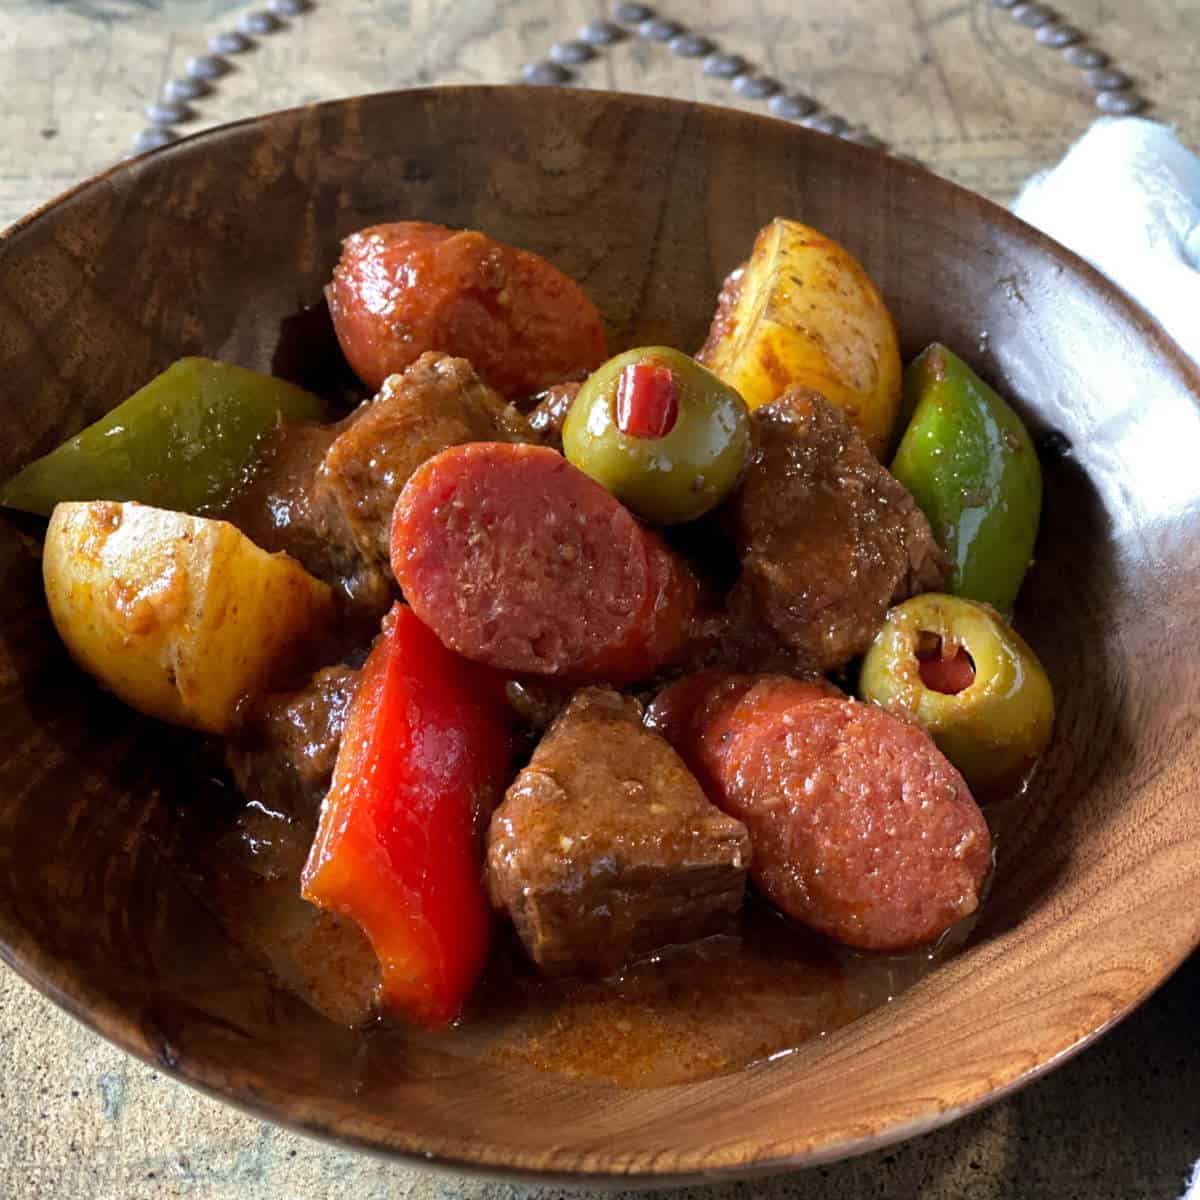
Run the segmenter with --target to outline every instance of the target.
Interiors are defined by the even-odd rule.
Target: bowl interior
[[[971,946],[895,1003],[785,1059],[703,1082],[648,1091],[525,1073],[448,1051],[433,1064],[375,1052],[370,1036],[337,1029],[281,990],[222,933],[203,896],[182,884],[167,799],[180,785],[179,738],[132,715],[76,674],[54,636],[41,597],[37,524],[0,516],[0,953],[50,995],[120,1044],[183,1078],[274,1118],[374,1147],[468,1167],[561,1176],[666,1179],[835,1158],[931,1127],[1030,1077],[1129,1010],[1200,940],[1200,829],[1195,808],[1200,700],[1200,380],[1161,333],[1089,268],[995,207],[906,163],[774,121],[676,102],[593,93],[481,88],[400,92],[282,113],[213,132],[111,171],[12,230],[0,244],[0,476],[59,442],[183,353],[204,353],[264,370],[317,371],[329,343],[296,313],[319,300],[343,235],[370,223],[406,216],[474,227],[544,254],[581,282],[602,308],[615,344],[700,345],[720,282],[771,216],[796,216],[844,242],[870,270],[898,320],[906,358],[934,339],[951,344],[1016,401],[1035,428],[1062,430],[1074,449],[1048,468],[1043,531],[1018,618],[1048,667],[1061,705],[1056,740],[1020,809],[1001,814],[997,881]]]

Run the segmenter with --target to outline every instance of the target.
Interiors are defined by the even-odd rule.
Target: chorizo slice
[[[408,481],[396,506],[392,532],[392,568],[408,602],[448,647],[471,659],[506,671],[573,681],[627,682],[651,675],[683,649],[698,588],[688,568],[604,489],[549,448],[501,443],[476,443],[452,448],[427,461]]]
[[[353,414],[324,454],[317,478],[317,489],[327,508],[338,512],[368,561],[386,570],[393,508],[406,480],[421,463],[449,446],[475,441],[534,441],[534,436],[524,418],[481,381],[468,360],[427,352],[402,372],[386,378],[378,394]]]
[[[762,893],[785,914],[842,943],[866,950],[898,952],[928,944],[976,909],[991,865],[991,838],[985,819],[961,776],[923,731],[872,705],[837,696],[830,685],[768,676],[748,685],[745,677],[727,676],[703,686],[685,681],[654,702],[651,719],[676,747],[716,804],[748,826],[753,850],[751,876]]]
[[[725,673],[713,670],[682,677],[658,695],[648,710],[647,723],[670,741],[709,791],[720,791],[729,763],[738,761],[744,738],[751,738],[770,728],[782,713],[812,700],[843,696],[835,686],[822,678],[802,679],[776,674],[754,675]]]
[[[594,304],[574,281],[539,255],[501,243],[475,230],[454,230],[428,222],[404,221],[373,226],[347,237],[326,294],[337,337],[347,361],[367,386],[377,390],[388,375],[404,370],[425,351],[439,351],[470,360],[484,381],[510,399],[528,397],[559,381],[588,373],[608,357],[603,323]]]
[[[780,716],[768,730],[742,744],[737,761],[727,761],[723,807],[751,829],[755,883],[783,912],[836,940],[861,949],[898,952],[931,942],[976,909],[992,860],[988,825],[960,775],[922,730],[859,701],[825,699],[802,705]]]

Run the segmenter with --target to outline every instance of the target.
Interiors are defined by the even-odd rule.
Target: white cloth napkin
[[[1194,360],[1200,363],[1200,159],[1183,146],[1168,126],[1137,118],[1107,118],[1097,121],[1056,167],[1031,178],[1012,207],[1015,214],[1081,255],[1142,304]],[[1200,1165],[1197,1161],[1180,1200],[1200,1200]]]
[[[1145,307],[1193,359],[1200,363],[1200,160],[1164,125],[1140,118],[1105,118],[1096,122],[1055,168],[1032,177],[1016,200],[1012,211],[1092,263]]]

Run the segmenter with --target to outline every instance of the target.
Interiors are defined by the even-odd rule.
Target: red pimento
[[[930,690],[949,695],[956,695],[972,685],[975,679],[975,667],[968,653],[960,646],[951,656],[944,656],[941,649],[931,657],[919,657],[919,674],[924,685]]]
[[[486,820],[506,781],[511,749],[499,677],[447,650],[407,607],[395,605],[363,668],[362,682],[350,709],[331,785],[302,880],[303,898],[353,919],[369,937],[382,968],[384,1008],[431,1029],[456,1019],[485,962],[492,923],[482,879],[480,824]]]
[[[651,362],[640,362],[627,365],[619,375],[616,398],[616,423],[620,431],[630,436],[642,438],[662,438],[673,428],[678,417],[679,408],[676,383],[670,368],[663,364]]]

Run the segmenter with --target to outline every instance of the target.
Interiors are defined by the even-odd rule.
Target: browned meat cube
[[[841,413],[814,390],[795,388],[754,413],[760,450],[734,503],[742,573],[731,597],[731,610],[742,627],[768,627],[795,657],[798,668],[821,672],[843,665],[868,649],[889,606],[919,592],[941,588],[945,563],[926,519],[907,490],[878,462],[858,433],[848,426]]]
[[[751,845],[745,827],[713,806],[667,741],[643,727],[639,703],[607,689],[591,688],[578,692],[544,738],[491,819],[487,871],[493,903],[508,910],[531,958],[547,974],[606,973],[655,948],[694,940],[725,928],[742,905]]]
[[[536,404],[527,414],[530,427],[543,444],[562,452],[562,428],[569,410],[582,385],[578,382],[566,382],[554,385],[536,397]]]
[[[372,558],[364,555],[339,506],[319,487],[318,470],[331,443],[356,419],[353,415],[338,426],[308,425],[283,426],[272,435],[253,478],[225,515],[255,543],[270,552],[286,552],[298,560],[310,573],[330,584],[366,623],[377,626],[378,619],[394,600],[394,585],[390,574]]]
[[[348,709],[358,685],[359,673],[349,667],[337,666],[319,670],[305,687],[295,692],[266,695],[250,703],[237,738],[226,745],[226,761],[243,796],[271,811],[304,822],[313,822],[330,784]]]
[[[359,415],[329,447],[320,470],[321,485],[336,502],[365,556],[388,568],[391,521],[396,499],[411,474],[426,460],[452,446],[473,441],[536,442],[525,418],[480,381],[467,360],[427,351],[402,373],[387,377],[379,394],[362,408]]]
[[[571,690],[552,681],[534,678],[506,681],[505,692],[508,705],[521,725],[541,735],[553,724],[571,698]]]

